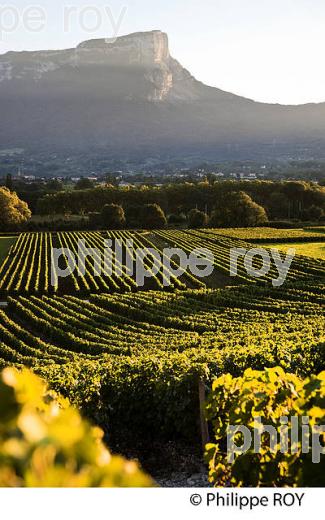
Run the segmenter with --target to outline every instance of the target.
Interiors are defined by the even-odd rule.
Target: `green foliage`
[[[156,353],[152,351],[147,353],[143,350],[140,354],[132,356],[104,356],[99,360],[82,360],[62,366],[50,365],[36,368],[50,383],[51,387],[69,397],[75,405],[81,408],[84,414],[102,427],[114,443],[120,445],[135,445],[145,442],[162,442],[172,440],[181,440],[191,443],[197,443],[199,436],[199,426],[198,379],[206,377],[207,368],[204,353],[200,352],[181,353],[175,352]]]
[[[267,202],[267,206],[268,212],[271,218],[275,218],[276,217],[281,218],[285,218],[290,217],[290,201],[288,197],[284,193],[280,191],[274,191],[270,196]]]
[[[80,416],[79,412],[71,407],[68,402],[47,389],[41,380],[32,373],[26,370],[19,372],[13,369],[7,369],[2,372],[0,382],[0,486],[5,487],[141,487],[153,485],[152,481],[139,469],[135,462],[127,461],[120,457],[111,455],[102,442],[103,432],[97,427],[93,427]]]
[[[295,375],[286,372],[280,367],[260,371],[247,369],[241,377],[235,378],[228,374],[220,377],[213,382],[212,391],[206,406],[207,419],[213,423],[215,442],[206,446],[206,459],[209,464],[210,481],[216,485],[251,486],[296,486],[300,487],[311,486],[323,486],[325,482],[325,460],[322,454],[319,463],[312,463],[312,439],[311,430],[302,431],[303,417],[308,417],[310,427],[325,424],[325,372],[311,376],[304,380],[300,379]],[[243,454],[240,449],[244,438],[240,430],[235,434],[234,440],[239,449],[234,451],[234,461],[226,458],[225,448],[229,425],[234,426],[244,425],[250,432],[254,440],[254,431],[261,432],[260,448],[252,442],[250,448]],[[273,450],[269,434],[261,431],[263,425],[272,426],[276,432],[276,444]],[[281,446],[280,439],[285,439],[282,417],[288,418],[287,431],[288,447]],[[294,417],[298,418],[299,439],[293,445],[291,441],[295,423]],[[320,434],[320,439],[324,439],[324,434]],[[308,454],[306,448],[306,442],[309,449]]]
[[[193,209],[189,212],[188,217],[188,226],[191,230],[192,229],[200,228],[205,227],[208,221],[208,216],[203,212],[196,209]]]
[[[252,200],[252,198],[246,193],[242,191],[229,193],[224,200],[219,202],[219,206],[215,209],[211,216],[209,223],[209,227],[252,227],[266,223],[268,220],[265,209]]]

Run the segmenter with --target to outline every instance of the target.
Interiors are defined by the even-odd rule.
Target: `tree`
[[[123,208],[121,206],[114,204],[106,204],[103,208],[101,213],[102,221],[104,226],[110,229],[120,229],[124,227],[126,222]]]
[[[313,205],[321,207],[325,210],[325,187],[311,183],[304,183],[287,187],[287,182],[255,181],[242,182],[225,180],[211,184],[204,182],[196,183],[182,182],[166,184],[160,187],[152,186],[130,186],[126,189],[110,186],[84,190],[83,192],[74,190],[65,190],[50,195],[46,205],[52,208],[51,212],[57,214],[68,212],[76,214],[80,214],[97,211],[107,204],[113,203],[122,205],[128,214],[128,208],[138,206],[131,220],[126,216],[129,228],[139,227],[139,210],[146,204],[157,204],[170,214],[188,213],[192,208],[208,208],[204,211],[209,214],[212,209],[223,204],[223,200],[227,198],[230,192],[244,190],[255,202],[268,210],[272,219],[300,217],[301,211]],[[26,196],[20,195],[25,200]]]
[[[143,207],[141,211],[140,220],[140,227],[147,229],[158,229],[162,228],[166,226],[167,222],[165,215],[161,207],[157,204],[148,204]]]
[[[31,216],[31,213],[26,202],[20,200],[15,192],[11,192],[8,188],[4,187],[0,187],[0,228],[3,230],[11,229],[16,226],[19,226],[29,220]]]
[[[302,220],[309,221],[307,220],[314,221],[318,221],[323,217],[324,213],[321,207],[314,205],[313,204],[310,208],[303,210],[301,214]]]
[[[76,184],[74,188],[76,190],[81,190],[90,189],[94,188],[94,184],[90,179],[86,178],[81,178]]]
[[[62,182],[56,179],[51,179],[53,180],[48,181],[46,185],[47,190],[50,192],[58,192],[63,190],[63,187]]]
[[[237,192],[231,192],[225,196],[222,203],[212,214],[209,223],[209,227],[253,227],[267,222],[268,219],[264,208],[253,201],[249,195],[242,191]]]
[[[307,184],[303,182],[297,181],[288,181],[283,186],[283,192],[289,200],[288,213],[288,218],[295,218],[299,217],[301,212],[303,208],[303,199],[307,188]]]
[[[189,212],[188,217],[188,227],[192,229],[205,227],[204,226],[208,223],[208,218],[207,214],[197,209],[193,209]]]
[[[173,213],[169,215],[168,220],[168,224],[171,225],[185,225],[187,220],[185,215],[182,213],[177,214]]]
[[[127,227],[131,229],[141,227],[141,222],[140,222],[142,207],[138,206],[131,205],[126,207],[125,214]]]
[[[271,193],[268,199],[267,204],[268,211],[271,218],[286,218],[288,215],[290,204],[289,200],[284,193],[282,193],[279,191],[275,191]]]

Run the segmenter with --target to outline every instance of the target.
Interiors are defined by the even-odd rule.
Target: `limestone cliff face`
[[[144,73],[144,77],[152,87],[146,95],[147,101],[162,101],[166,99],[193,99],[197,98],[192,89],[186,88],[194,84],[195,80],[177,61],[170,56],[168,38],[167,34],[161,31],[152,31],[150,32],[135,33],[112,40],[106,39],[100,39],[87,41],[80,44],[75,51],[73,59],[80,64],[99,63],[113,66],[115,65],[127,67],[141,68]],[[183,93],[177,92],[177,82],[182,82]]]
[[[167,34],[160,31],[150,31],[152,32],[135,33],[125,36],[119,37],[115,39],[98,39],[86,41],[80,44],[76,50],[80,57],[86,53],[94,58],[97,53],[104,59],[116,61],[117,59],[126,64],[134,64],[151,66],[155,64],[161,64],[168,61],[169,55],[168,39]]]
[[[36,82],[49,79],[47,75],[56,71],[58,76],[63,69],[76,69],[80,72],[94,66],[105,68],[108,75],[111,71],[115,72],[117,68],[133,71],[136,69],[140,70],[148,84],[148,88],[143,89],[142,96],[149,101],[161,101],[167,98],[171,91],[174,84],[174,76],[180,74],[183,69],[170,55],[167,34],[160,31],[152,31],[153,32],[136,33],[114,39],[96,39],[83,42],[74,49],[58,51],[45,51],[17,53],[12,52],[0,57],[0,83],[12,80],[20,80],[24,79]],[[127,99],[132,99],[137,94],[135,88],[133,92],[128,93]]]

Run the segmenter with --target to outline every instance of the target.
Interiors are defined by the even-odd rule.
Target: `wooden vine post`
[[[203,382],[201,378],[199,378],[198,385],[199,398],[200,416],[200,424],[201,440],[203,452],[205,451],[205,447],[208,442],[209,444],[209,435],[208,424],[205,416],[204,409],[206,397],[205,387],[205,383]]]

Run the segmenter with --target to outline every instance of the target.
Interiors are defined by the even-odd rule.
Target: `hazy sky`
[[[288,103],[325,102],[325,71],[324,60],[325,38],[325,0],[102,0],[34,0],[30,3],[22,0],[9,0],[0,7],[0,54],[10,50],[27,50],[71,47],[86,39],[114,36],[118,25],[118,35],[139,31],[158,29],[168,32],[171,52],[195,77],[208,84],[260,101]],[[29,31],[23,18],[31,15],[30,11],[25,11],[32,6],[40,6],[46,12],[46,21],[29,22],[34,31]],[[68,5],[74,7],[66,21],[64,26],[64,8]]]

